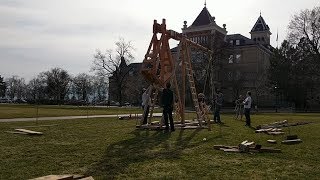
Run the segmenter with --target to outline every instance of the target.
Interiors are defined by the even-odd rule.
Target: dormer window
[[[236,40],[236,45],[240,45],[240,40]]]

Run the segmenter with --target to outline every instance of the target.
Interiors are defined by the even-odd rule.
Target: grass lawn
[[[131,108],[127,107],[112,107],[108,108],[104,107],[80,106],[69,106],[61,105],[63,106],[55,105],[40,105],[38,108],[38,117],[49,117],[64,116],[90,115],[98,115],[113,114],[136,113],[141,113],[143,109],[135,107]],[[29,118],[37,116],[37,105],[28,105],[4,104],[0,104],[0,119],[11,118]]]
[[[27,179],[52,174],[58,174],[75,173],[91,175],[96,179],[319,179],[320,169],[320,125],[319,114],[261,114],[252,116],[253,127],[263,123],[278,121],[286,119],[290,122],[311,121],[315,123],[290,128],[290,133],[298,135],[304,142],[295,145],[267,144],[266,139],[284,140],[285,136],[272,136],[264,134],[255,134],[252,129],[244,126],[244,122],[233,120],[231,115],[223,115],[222,120],[226,123],[221,126],[214,124],[212,131],[202,130],[177,130],[171,133],[166,133],[159,131],[135,130],[135,121],[129,120],[120,120],[108,118],[54,121],[42,121],[38,124],[57,124],[57,126],[28,128],[28,129],[44,132],[43,136],[30,136],[4,133],[16,127],[35,125],[35,122],[24,122],[0,123],[0,179]],[[236,145],[244,140],[250,140],[263,145],[280,148],[283,153],[259,153],[255,154],[227,153],[213,149],[214,144]],[[288,128],[283,128],[288,136]]]

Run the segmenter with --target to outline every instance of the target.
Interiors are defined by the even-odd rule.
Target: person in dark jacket
[[[170,89],[171,85],[169,82],[166,84],[166,88],[163,90],[162,94],[162,98],[163,114],[165,122],[166,128],[166,130],[169,130],[168,117],[169,116],[171,131],[175,131],[172,115],[173,107],[173,91]]]
[[[217,123],[221,123],[220,115],[220,111],[222,106],[223,100],[223,95],[220,90],[217,90],[217,92],[215,100],[215,107],[214,118],[214,122]]]

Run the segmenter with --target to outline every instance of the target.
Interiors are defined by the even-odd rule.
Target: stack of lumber
[[[278,128],[267,128],[265,129],[259,129],[254,131],[257,133],[263,133],[261,132],[271,135],[277,135],[284,134],[283,130]]]
[[[259,152],[264,152],[277,153],[282,151],[280,149],[276,149],[272,147],[263,147],[260,145],[255,145],[255,143],[253,142],[243,141],[242,143],[237,146],[233,146],[219,145],[214,145],[214,149],[219,150],[226,152],[246,153],[252,152],[261,153]]]

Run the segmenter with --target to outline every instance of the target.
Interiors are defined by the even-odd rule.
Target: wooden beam
[[[41,132],[33,131],[25,129],[14,129],[17,131],[26,133],[30,135],[43,135],[43,133]]]

